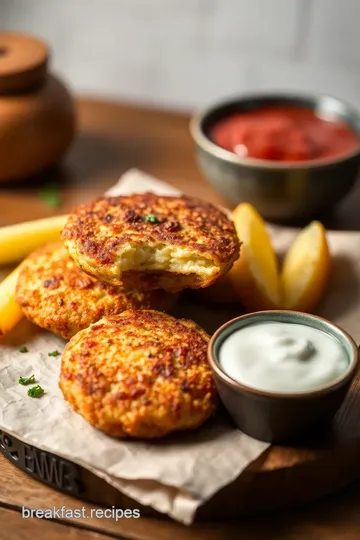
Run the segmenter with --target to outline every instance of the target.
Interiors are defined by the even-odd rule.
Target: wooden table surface
[[[101,194],[116,181],[123,172],[132,167],[136,167],[167,181],[189,194],[200,196],[213,202],[224,204],[223,200],[210,188],[197,169],[191,140],[188,131],[188,117],[184,115],[106,102],[83,99],[78,102],[80,132],[62,166],[37,178],[17,186],[1,186],[0,191],[0,225],[66,212],[79,203]],[[0,540],[51,539],[85,540],[119,538],[169,540],[194,540],[233,539],[256,540],[269,539],[302,540],[358,540],[360,536],[360,483],[356,483],[342,492],[302,509],[276,516],[258,519],[248,519],[230,523],[197,524],[187,528],[169,521],[149,518],[115,520],[95,517],[90,518],[49,520],[21,518],[22,508],[57,508],[80,509],[84,506],[87,514],[95,507],[72,498],[43,485],[18,470],[0,455]],[[360,185],[341,205],[336,215],[327,217],[327,226],[360,230]],[[55,211],[47,206],[39,196],[41,185],[50,181],[59,184],[62,195],[62,206]]]

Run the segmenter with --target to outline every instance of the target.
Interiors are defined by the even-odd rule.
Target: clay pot
[[[37,173],[57,162],[69,146],[75,134],[75,109],[72,97],[62,82],[48,72],[49,51],[46,45],[38,39],[24,34],[0,32],[0,182],[22,179]]]

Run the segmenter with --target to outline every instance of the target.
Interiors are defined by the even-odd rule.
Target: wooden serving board
[[[197,519],[202,521],[237,517],[241,515],[267,513],[295,506],[321,497],[343,487],[360,476],[360,374],[356,379],[342,407],[336,416],[331,432],[320,434],[317,441],[312,440],[297,448],[272,446],[245,470],[236,481],[224,488],[198,510]],[[4,432],[0,432],[0,451],[15,465],[39,480],[76,497],[105,506],[117,506],[123,508],[140,508],[143,515],[160,515],[149,508],[141,507],[138,502],[131,500],[85,469],[58,457],[21,442]],[[223,323],[240,314],[239,306],[223,306],[206,304],[197,293],[185,294],[176,311],[175,315],[179,317],[191,317],[211,334]]]

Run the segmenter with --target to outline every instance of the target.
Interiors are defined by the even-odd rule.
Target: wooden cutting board
[[[262,514],[296,506],[321,497],[343,487],[360,476],[360,374],[355,380],[346,400],[336,417],[331,432],[319,434],[319,441],[312,440],[297,448],[272,446],[245,470],[236,481],[222,489],[197,512],[197,520],[209,520],[231,518],[248,514]],[[25,444],[6,434],[0,432],[0,450],[9,460],[32,476],[54,487],[81,499],[103,505],[125,508],[140,508],[143,515],[160,515],[151,509],[142,507],[88,471],[63,459]],[[177,309],[176,315],[180,317],[188,317],[190,312],[192,318],[207,330],[210,334],[224,322],[240,314],[239,306],[228,306],[224,307],[207,304],[196,294],[192,293],[184,296]]]

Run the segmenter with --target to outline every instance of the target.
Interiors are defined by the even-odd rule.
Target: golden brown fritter
[[[127,286],[146,290],[158,288],[176,292],[185,288],[202,288],[210,285],[219,277],[228,271],[239,255],[239,244],[233,223],[220,209],[209,203],[185,196],[179,197],[160,196],[150,193],[106,198],[102,198],[78,207],[70,216],[62,234],[64,242],[71,256],[83,270],[101,280],[114,284],[122,282]]]
[[[89,328],[80,332],[70,340],[63,353],[59,385],[65,398],[75,410],[96,428],[114,437],[157,438],[175,431],[196,428],[210,416],[216,406],[216,393],[211,371],[207,358],[208,335],[192,321],[180,319],[153,310],[130,310],[118,315],[105,317]]]
[[[120,286],[116,287],[103,283],[80,270],[69,256],[64,246],[60,243],[52,243],[37,250],[24,261],[19,277],[16,290],[16,298],[22,309],[26,318],[37,325],[50,331],[66,339],[70,339],[79,330],[86,328],[106,315],[116,314],[129,309],[145,309],[152,308],[162,310],[171,309],[175,303],[175,295],[160,290],[156,291],[140,292],[135,290],[129,291]]]

